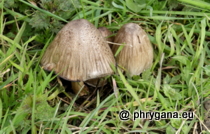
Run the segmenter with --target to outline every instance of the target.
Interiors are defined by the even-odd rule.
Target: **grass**
[[[192,2],[189,0],[169,1],[156,1],[150,0],[139,3],[134,3],[128,0],[124,1],[120,0],[108,1],[96,1],[80,0],[79,5],[73,3],[73,7],[68,10],[68,16],[57,8],[60,12],[53,11],[49,8],[43,8],[39,3],[17,0],[16,6],[8,6],[8,1],[1,1],[0,32],[1,45],[0,46],[0,133],[66,133],[149,133],[153,134],[158,133],[180,133],[184,134],[200,132],[205,133],[210,132],[206,127],[204,121],[206,117],[203,102],[209,98],[210,90],[210,68],[209,29],[210,3],[196,0]],[[88,98],[80,98],[69,90],[59,84],[54,74],[43,70],[40,65],[41,57],[49,43],[51,42],[59,28],[63,26],[67,21],[84,18],[93,23],[96,27],[105,26],[116,33],[122,25],[130,22],[134,22],[142,26],[148,34],[154,49],[154,63],[150,70],[147,70],[140,75],[128,78],[121,73],[118,69],[113,76],[108,78],[109,84],[105,88],[97,90],[93,95]],[[137,119],[135,121],[131,115],[136,111],[145,111],[164,112],[177,111],[181,113],[185,111],[190,111],[194,113],[194,119],[163,119],[159,120]],[[128,120],[122,121],[119,117],[120,110],[128,110],[131,114]],[[37,13],[39,12],[52,22],[50,23],[43,17],[41,21]],[[17,8],[20,3],[25,6],[21,6],[22,10]],[[28,12],[22,12],[26,8]],[[178,9],[181,5],[182,9]]]

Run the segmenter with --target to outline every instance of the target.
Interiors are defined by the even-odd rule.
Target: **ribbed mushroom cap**
[[[41,63],[44,69],[49,71],[53,70],[55,73],[59,73],[59,76],[65,79],[73,81],[84,81],[90,79],[102,77],[112,74],[113,72],[110,65],[115,64],[115,60],[111,50],[105,40],[101,35],[99,29],[95,28],[93,24],[84,19],[75,20],[70,22],[66,25],[60,30],[55,38],[47,48],[45,53],[42,58]]]
[[[117,64],[118,64],[126,69],[129,76],[138,75],[148,68],[151,67],[153,60],[153,49],[149,39],[145,31],[138,25],[134,23],[128,23],[121,27],[121,28],[118,32],[115,38],[115,43],[124,43],[125,45],[116,58]],[[114,54],[116,52],[119,47],[120,46],[114,45],[112,48]]]

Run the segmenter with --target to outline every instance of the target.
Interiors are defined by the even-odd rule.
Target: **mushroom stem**
[[[107,84],[107,83],[106,79],[100,78],[95,78],[97,79],[92,79],[85,81],[85,83],[93,87],[101,87]]]
[[[71,82],[71,87],[75,94],[78,94],[79,92],[79,96],[84,96],[89,94],[89,90],[87,86],[82,82]]]

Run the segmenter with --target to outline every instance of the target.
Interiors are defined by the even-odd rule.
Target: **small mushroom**
[[[114,41],[114,37],[112,35],[113,33],[105,27],[99,27],[98,29],[102,35],[107,41],[112,42]]]
[[[116,58],[117,64],[121,66],[126,69],[126,71],[127,75],[131,77],[134,75],[138,75],[144,71],[144,70],[149,68],[150,67],[151,67],[153,60],[153,49],[149,39],[145,31],[138,25],[134,23],[128,23],[121,27],[116,36],[115,37],[114,43],[118,43],[125,44],[124,48],[123,48],[117,56]],[[114,54],[118,50],[119,46],[118,45],[114,45],[112,48]]]
[[[65,25],[58,33],[55,38],[48,47],[45,52],[42,58],[41,63],[44,69],[49,71],[53,71],[63,78],[70,81],[78,81],[82,82],[91,79],[100,78],[109,75],[113,73],[113,71],[110,65],[112,64],[115,65],[115,60],[111,50],[105,40],[101,35],[99,29],[95,28],[93,24],[84,19],[77,19],[79,20],[74,20]],[[79,84],[73,84],[73,88],[75,85],[79,85],[79,88],[82,87],[81,83]]]

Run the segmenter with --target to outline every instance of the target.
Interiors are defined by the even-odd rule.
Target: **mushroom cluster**
[[[111,67],[115,65],[116,63],[124,67],[126,71],[129,76],[136,75],[140,74],[143,70],[148,68],[152,65],[153,55],[153,50],[150,42],[146,34],[139,25],[132,23],[125,24],[118,32],[114,40],[114,43],[121,43],[126,44],[122,50],[116,58],[116,62],[113,53],[116,52],[119,46],[109,46],[107,42],[113,42],[113,37],[109,36],[113,34],[109,30],[104,27],[98,29],[92,24],[88,21],[84,19],[77,19],[79,20],[74,20],[65,25],[58,33],[54,39],[51,43],[47,48],[41,60],[41,64],[44,69],[48,71],[53,71],[61,77],[67,80],[72,81],[72,86],[73,90],[77,87],[76,92],[83,87],[85,91],[88,88],[84,86],[83,82],[86,81],[90,82],[91,84],[95,84],[97,78],[105,77],[105,76],[113,74],[113,71]],[[81,92],[80,96],[86,95],[86,92]]]

